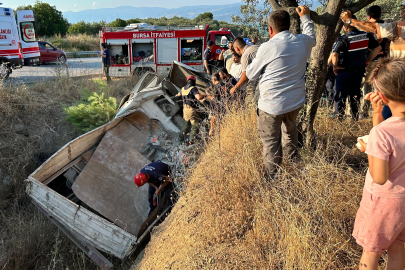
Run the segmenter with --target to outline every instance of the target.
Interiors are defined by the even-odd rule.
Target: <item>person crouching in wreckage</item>
[[[187,138],[187,134],[189,133],[189,137],[188,139],[189,143],[193,143],[199,131],[199,126],[201,122],[200,116],[199,116],[198,111],[197,113],[199,101],[204,99],[205,95],[199,92],[196,86],[196,78],[193,76],[188,76],[187,79],[187,84],[182,88],[180,93],[177,94],[177,96],[182,96],[183,104],[183,116],[185,123],[182,128],[180,134],[180,140],[184,142]]]
[[[152,213],[156,207],[156,197],[158,197],[161,192],[164,192],[171,206],[173,203],[173,198],[172,193],[174,189],[173,183],[170,178],[170,173],[171,169],[170,166],[162,162],[153,162],[141,169],[140,172],[135,175],[134,180],[135,184],[139,187],[143,186],[145,183],[149,183],[148,194],[148,199],[150,210],[148,216]]]

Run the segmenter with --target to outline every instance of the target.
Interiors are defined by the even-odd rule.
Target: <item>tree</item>
[[[117,18],[117,19],[109,24],[110,27],[126,27],[128,25],[126,21],[119,18]]]
[[[200,14],[194,19],[197,21],[212,20],[213,20],[213,14],[210,12],[207,12]]]
[[[30,5],[24,6],[20,6],[15,10],[33,10],[35,16],[36,28],[36,32],[38,36],[51,36],[56,34],[65,35],[67,32],[69,25],[67,20],[63,16],[61,11],[57,10],[55,6],[52,6],[47,3],[43,3],[39,1],[37,1],[34,6]]]
[[[319,103],[322,94],[325,81],[327,65],[327,60],[330,54],[333,44],[342,28],[343,24],[340,19],[340,15],[343,9],[350,10],[353,14],[372,3],[376,0],[360,0],[356,1],[336,0],[322,0],[324,13],[319,15],[316,11],[311,11],[311,19],[316,23],[316,31],[317,45],[312,49],[311,60],[308,70],[306,83],[307,101],[307,105],[302,130],[306,136],[306,144],[311,146],[314,136],[313,126]],[[287,10],[292,16],[292,27],[293,32],[299,32],[299,22],[297,18],[296,8],[299,2],[296,0],[268,0],[268,4],[271,6],[272,10]],[[246,6],[242,9],[248,10],[252,3],[257,5],[258,1],[244,0]]]
[[[88,28],[87,27],[86,23],[84,21],[80,21],[80,22],[73,24],[68,28],[68,32],[70,35],[77,34],[82,34],[87,33]]]
[[[137,23],[141,23],[141,20],[139,19],[128,19],[130,20],[126,20],[127,25]]]

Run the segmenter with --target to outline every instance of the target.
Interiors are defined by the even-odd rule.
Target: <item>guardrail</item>
[[[80,51],[76,52],[66,52],[67,57],[70,58],[76,58],[89,57],[93,56],[94,57],[99,57],[101,56],[101,52],[99,51]]]

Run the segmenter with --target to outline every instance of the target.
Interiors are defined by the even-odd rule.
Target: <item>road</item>
[[[10,75],[9,80],[12,84],[17,83],[29,83],[46,79],[53,78],[59,76],[67,76],[67,70],[65,64],[61,65],[55,64],[44,64],[46,65],[34,66],[24,66],[20,69],[13,70],[12,74]],[[102,66],[100,57],[95,57],[91,58],[76,58],[68,59],[67,63],[68,65],[69,76],[74,77],[86,75],[96,75],[102,73]]]

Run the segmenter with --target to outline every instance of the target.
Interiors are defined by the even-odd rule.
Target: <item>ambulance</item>
[[[209,25],[200,25],[188,27],[146,25],[146,23],[139,23],[137,24],[132,24],[124,28],[103,28],[100,32],[100,44],[105,43],[110,54],[110,62],[109,75],[112,77],[124,77],[147,72],[155,72],[160,76],[164,76],[168,75],[173,61],[177,61],[193,68],[199,71],[203,71],[203,55],[206,48],[206,42],[210,40],[214,41],[214,47],[212,51],[212,59],[217,59],[222,50],[226,50],[229,42],[233,41],[235,37],[228,28],[222,28],[218,30],[208,31]]]
[[[14,68],[20,68],[24,65],[40,64],[40,53],[34,26],[34,15],[32,10],[25,10],[17,11],[17,21],[12,10],[13,9],[0,7],[0,79],[6,79],[10,74]]]

